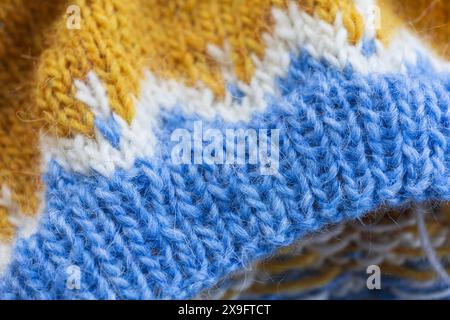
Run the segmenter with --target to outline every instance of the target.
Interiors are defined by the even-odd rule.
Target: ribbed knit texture
[[[450,298],[450,138],[450,22],[450,2],[425,0],[189,0],[40,0],[0,0],[0,299],[83,299],[308,298],[410,298],[433,299]],[[371,289],[365,282],[372,267],[380,268],[382,289]],[[184,157],[181,165],[175,158],[182,144]]]
[[[278,81],[283,94],[277,98],[267,97],[269,104],[267,111],[255,115],[249,123],[230,124],[220,119],[204,121],[203,128],[280,128],[280,169],[278,175],[261,177],[258,166],[196,165],[173,165],[170,161],[170,131],[180,127],[192,130],[192,124],[200,117],[177,111],[160,113],[157,152],[151,159],[138,159],[131,170],[117,170],[110,179],[101,175],[86,176],[67,171],[53,161],[44,179],[47,186],[46,207],[37,233],[27,240],[18,240],[13,261],[0,283],[0,298],[42,298],[191,298],[229,273],[273,252],[277,248],[287,245],[309,232],[349,219],[355,219],[382,206],[401,206],[429,200],[450,200],[450,110],[449,75],[436,73],[424,60],[406,74],[373,74],[365,76],[351,70],[350,65],[342,72],[302,51],[299,57],[293,56],[287,77]],[[70,290],[65,287],[66,267],[75,264],[83,270],[82,289]]]

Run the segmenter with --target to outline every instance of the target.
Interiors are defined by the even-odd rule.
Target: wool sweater
[[[1,0],[0,9],[0,299],[164,299],[217,298],[450,298],[450,279],[445,270],[449,252],[450,148],[450,6],[447,1],[367,0],[245,0],[241,1],[175,0],[73,0]],[[369,270],[382,270],[383,290],[365,287]]]

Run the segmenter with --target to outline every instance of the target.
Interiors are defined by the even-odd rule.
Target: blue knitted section
[[[232,97],[233,100],[239,102],[237,103],[241,103],[243,98],[245,97],[245,94],[236,86],[231,83],[227,84],[227,90],[231,93]]]
[[[29,239],[18,241],[12,263],[0,283],[0,298],[131,298],[189,298],[215,283],[225,275],[324,225],[358,217],[383,205],[397,206],[406,205],[411,201],[450,200],[450,144],[449,77],[435,73],[424,63],[408,75],[394,74],[360,75],[347,68],[342,72],[312,58],[305,52],[293,59],[287,77],[279,80],[282,96],[276,99],[268,97],[269,107],[264,113],[255,115],[250,123],[229,124],[220,119],[203,122],[204,128],[263,128],[280,130],[280,163],[278,175],[262,176],[256,165],[173,165],[170,160],[170,133],[176,128],[192,129],[199,116],[182,114],[181,110],[160,114],[161,129],[157,133],[160,143],[153,159],[140,159],[130,171],[118,170],[110,180],[97,174],[86,176],[65,171],[57,163],[51,163],[45,178],[47,187],[46,205],[38,232]],[[81,290],[68,290],[66,267],[77,265],[81,272]]]
[[[377,49],[376,48],[376,43],[374,39],[367,39],[367,38],[363,40],[361,50],[364,56],[369,57],[376,53]]]

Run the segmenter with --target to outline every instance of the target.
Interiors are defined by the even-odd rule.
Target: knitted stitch
[[[81,29],[67,30],[64,4],[53,6],[49,0],[43,20],[27,22],[32,8],[21,2],[0,4],[0,19],[5,21],[5,32],[0,29],[1,81],[9,84],[0,90],[1,114],[6,116],[0,124],[0,164],[6,175],[0,175],[0,259],[5,270],[0,279],[0,299],[168,299],[193,298],[242,269],[313,232],[358,219],[380,208],[405,208],[412,204],[450,201],[450,67],[440,40],[448,34],[446,30],[432,31],[422,39],[403,27],[403,21],[416,13],[410,7],[402,11],[388,1],[380,1],[381,22],[373,18],[373,1],[264,1],[260,3],[194,1],[190,2],[131,1],[130,6],[115,0],[89,1],[79,0],[73,3],[80,9]],[[174,163],[172,133],[180,129],[194,137],[197,123],[226,137],[227,130],[279,130],[279,160],[276,175],[262,175],[260,164]],[[348,297],[365,296],[361,272],[335,264],[324,270],[300,270],[292,274],[286,287],[301,288],[301,297]],[[394,276],[412,270],[413,277],[423,277],[423,264],[398,257],[395,264],[382,266],[393,275],[388,281],[392,290],[379,295],[385,298],[412,296],[414,284]],[[420,293],[429,298],[449,297],[448,290],[438,279],[428,283]],[[30,46],[39,63],[17,62],[13,57]],[[80,269],[80,288],[74,289],[67,285],[68,272],[73,266]],[[305,266],[325,258],[320,252],[296,262]],[[40,176],[45,189],[39,206],[41,183],[37,177],[39,152],[42,159]],[[17,86],[32,87],[17,98],[10,91]],[[249,289],[251,293],[274,293],[270,283],[265,288]],[[378,29],[378,24],[396,26],[389,36]],[[16,114],[22,104],[31,105],[25,114],[31,122]],[[434,19],[417,19],[415,26],[429,27]],[[449,6],[439,5],[444,12],[436,22],[446,20]],[[9,14],[17,8],[18,18],[8,21]],[[39,31],[23,37],[35,26]],[[424,41],[431,40],[435,52]],[[400,239],[408,231],[398,231]]]
[[[293,59],[288,77],[279,83],[285,92],[280,100],[272,102],[268,111],[250,122],[249,127],[275,127],[281,129],[280,160],[281,175],[275,176],[259,176],[259,170],[249,165],[243,167],[172,165],[168,156],[170,148],[167,136],[173,127],[184,127],[190,130],[196,117],[183,115],[179,112],[161,115],[164,126],[160,131],[161,153],[152,160],[139,160],[131,171],[117,171],[110,179],[97,175],[89,177],[64,171],[57,163],[51,163],[46,179],[51,193],[46,195],[47,208],[38,232],[28,240],[18,243],[15,258],[2,282],[1,295],[10,298],[182,298],[192,297],[224,276],[256,258],[261,257],[311,231],[344,219],[355,218],[382,205],[400,206],[412,200],[450,199],[449,171],[445,164],[449,161],[448,78],[422,73],[418,75],[371,75],[365,78],[348,69],[342,73],[314,60],[304,51],[298,59]],[[64,284],[65,270],[68,265],[76,265],[89,274],[80,291],[69,291]],[[232,127],[219,119],[211,123],[211,127],[221,128]],[[30,279],[17,288],[19,279]]]
[[[392,296],[401,295],[399,285],[412,287],[416,286],[415,296],[423,295],[426,289],[436,288],[433,293],[439,293],[438,288],[443,286],[436,274],[423,262],[424,258],[414,216],[409,210],[405,212],[383,212],[381,220],[379,214],[373,214],[359,222],[352,221],[344,225],[340,224],[321,232],[307,236],[290,247],[282,248],[274,257],[256,264],[253,268],[241,271],[224,279],[216,286],[202,293],[201,298],[291,298],[310,297],[337,298],[348,297],[350,292],[359,292],[366,296],[366,266],[377,264],[383,272],[383,292]],[[448,208],[436,208],[433,215],[428,215],[427,228],[438,256],[442,258],[448,257],[450,240],[448,233]],[[390,281],[391,277],[397,281]],[[396,223],[392,224],[393,219]]]

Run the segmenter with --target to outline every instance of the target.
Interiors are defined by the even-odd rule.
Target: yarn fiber
[[[68,29],[65,2],[46,1],[42,7],[19,1],[0,3],[0,82],[0,197],[0,299],[187,299],[199,297],[220,298],[449,298],[448,286],[434,271],[444,272],[449,251],[447,202],[450,198],[450,65],[443,44],[449,37],[448,23],[441,29],[435,26],[449,21],[450,7],[442,2],[428,9],[426,18],[414,20],[413,27],[430,31],[417,36],[406,22],[429,2],[419,0],[416,8],[406,1],[243,1],[234,5],[232,1],[156,1],[73,1],[80,28]],[[228,130],[279,130],[278,167],[276,174],[262,175],[259,165],[249,163],[174,163],[171,155],[174,148],[173,133],[182,130],[193,137],[196,123],[225,137]],[[373,263],[389,274],[383,292],[369,292],[365,285],[365,268]],[[372,217],[381,217],[382,224],[372,228],[376,239],[369,239],[362,225]],[[68,284],[73,269],[80,271],[77,289]],[[430,208],[424,216],[410,217],[418,205]],[[15,58],[29,50],[37,63]],[[40,18],[33,17],[32,10],[43,10]],[[369,248],[374,240],[374,256]]]

